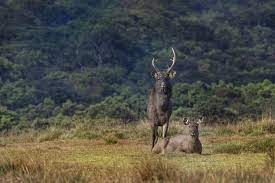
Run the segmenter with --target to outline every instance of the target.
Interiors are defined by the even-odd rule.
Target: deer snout
[[[166,87],[167,89],[166,84],[167,83],[163,82],[161,84],[161,88],[162,92],[166,93],[167,92]]]

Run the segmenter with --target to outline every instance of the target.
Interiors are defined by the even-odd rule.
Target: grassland
[[[150,149],[150,132],[149,127],[144,121],[137,124],[93,123],[88,122],[77,126],[71,129],[64,129],[52,128],[40,131],[35,131],[29,130],[24,132],[18,133],[13,132],[2,134],[0,138],[0,182],[146,182],[150,181],[155,182],[265,182],[275,182],[275,171],[274,167],[275,157],[275,126],[274,122],[263,121],[256,123],[247,122],[236,125],[218,126],[214,127],[204,126],[201,127],[201,139],[203,146],[203,155],[189,154],[177,154],[155,155],[151,154]],[[172,122],[170,130],[171,135],[179,133],[184,130],[184,126],[178,122]]]

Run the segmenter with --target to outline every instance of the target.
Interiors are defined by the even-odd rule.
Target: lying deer
[[[167,152],[179,152],[192,153],[196,153],[201,154],[202,152],[202,145],[199,139],[199,133],[198,128],[200,123],[202,123],[203,119],[203,118],[196,120],[194,120],[190,121],[189,119],[185,118],[184,120],[184,124],[188,126],[187,134],[182,134],[169,138],[165,138],[157,143],[151,152],[156,153],[163,153],[163,154]]]

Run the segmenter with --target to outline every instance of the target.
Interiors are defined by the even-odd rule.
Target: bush
[[[17,115],[16,113],[7,109],[8,108],[2,107],[0,104],[0,131],[6,130],[10,130],[12,127],[16,125],[16,124],[15,120],[16,122]]]
[[[41,118],[37,118],[33,121],[32,126],[33,128],[37,130],[40,129],[45,129],[49,127],[50,127],[50,123],[49,119]]]
[[[127,138],[125,134],[120,132],[116,132],[114,135],[116,138],[121,139],[126,139]]]
[[[118,143],[118,142],[117,138],[111,136],[107,136],[109,137],[104,138],[105,143],[108,145],[114,144]]]
[[[267,133],[274,134],[275,132],[275,122],[273,121],[272,121],[268,123],[264,123],[263,126],[263,131]]]

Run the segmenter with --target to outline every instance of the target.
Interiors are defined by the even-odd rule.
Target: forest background
[[[54,125],[69,127],[71,119],[88,119],[93,120],[112,119],[129,122],[146,118],[146,106],[148,93],[154,82],[150,74],[152,57],[159,58],[158,67],[165,68],[170,63],[171,47],[176,48],[177,60],[174,68],[177,73],[173,83],[173,112],[172,119],[179,119],[185,116],[207,116],[207,123],[234,123],[248,118],[255,120],[268,116],[272,117],[275,93],[275,2],[271,0],[227,0],[150,0],[101,0],[2,0],[0,6],[0,130],[32,128],[44,128]]]

